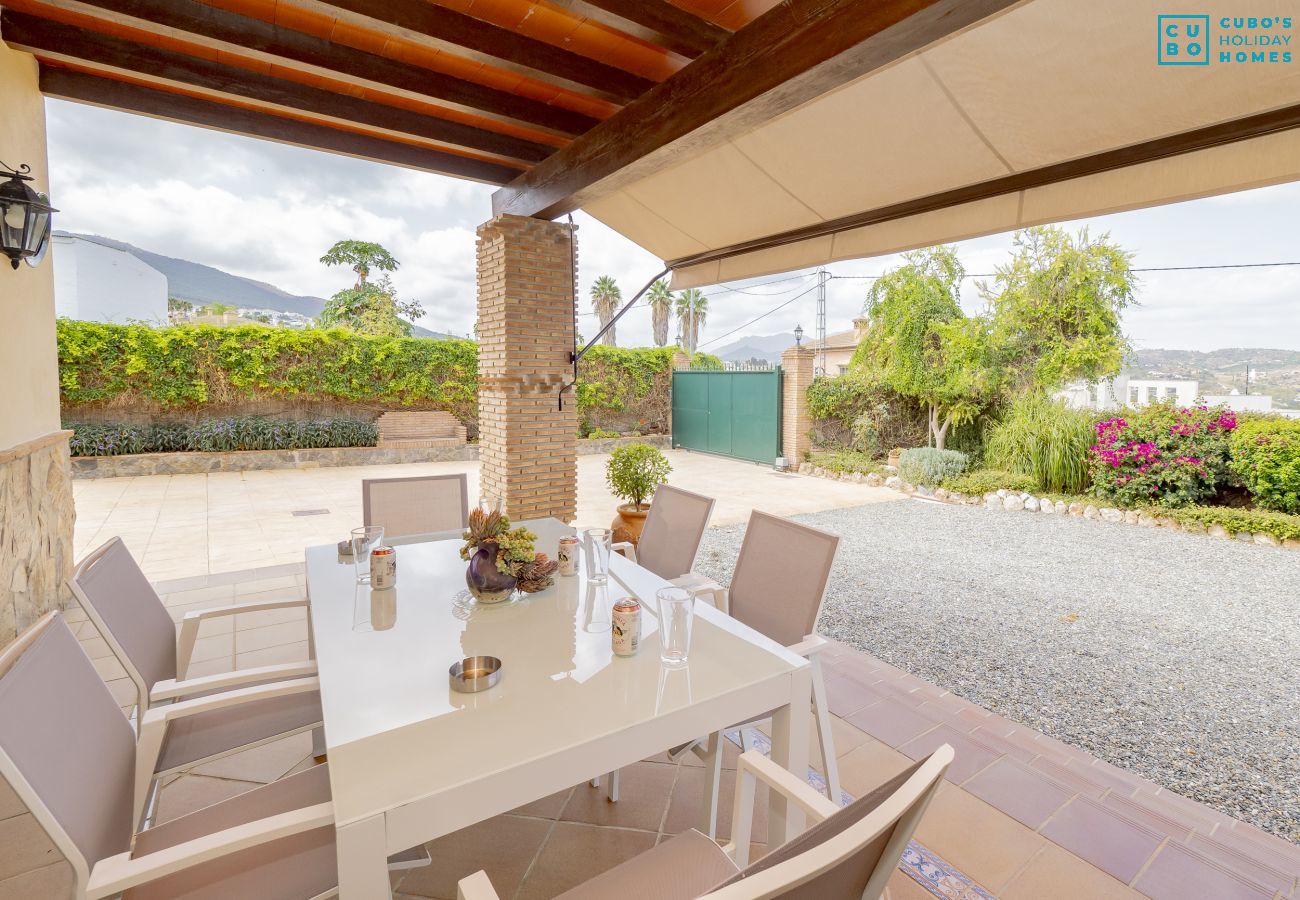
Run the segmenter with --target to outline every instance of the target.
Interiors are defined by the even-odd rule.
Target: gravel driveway
[[[844,536],[822,617],[822,631],[981,705],[1289,840],[1300,841],[1300,553],[1163,530],[902,500],[798,516],[798,520]],[[708,530],[698,570],[727,582],[743,535],[743,525]]]

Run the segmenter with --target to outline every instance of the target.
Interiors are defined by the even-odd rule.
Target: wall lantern
[[[803,330],[801,325],[796,325],[794,330],[794,334],[796,341],[796,347],[801,346],[801,343],[803,334]]]
[[[50,206],[48,196],[32,189],[27,183],[33,180],[29,174],[30,166],[23,164],[15,170],[0,162],[0,178],[8,175],[8,180],[0,182],[0,248],[10,260],[15,271],[21,259],[34,267],[41,263],[48,247],[51,228],[51,213],[58,211]]]

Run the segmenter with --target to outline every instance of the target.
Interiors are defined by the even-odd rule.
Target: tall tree
[[[653,284],[647,293],[647,301],[652,313],[652,324],[655,346],[662,347],[667,346],[669,327],[673,312],[674,294],[669,290],[668,281],[661,279]]]
[[[983,283],[978,286],[991,311],[994,342],[1002,353],[1012,388],[1019,390],[1038,388],[1053,390],[1072,380],[1093,380],[1117,374],[1130,347],[1121,330],[1121,312],[1134,303],[1135,277],[1130,268],[1132,255],[1110,240],[1107,233],[1093,240],[1085,227],[1075,235],[1053,225],[1022,230],[1014,236],[1012,262],[996,269],[995,289]]]
[[[597,278],[590,289],[593,310],[598,318],[602,330],[612,320],[618,309],[621,299],[621,290],[612,276],[602,275]],[[605,345],[616,346],[616,325],[604,333],[602,341]]]
[[[328,301],[317,321],[323,327],[345,327],[365,334],[393,337],[409,336],[412,328],[410,320],[424,316],[424,308],[417,302],[400,300],[388,274],[400,265],[386,249],[375,243],[346,240],[337,242],[320,260],[329,266],[348,265],[358,275],[354,286],[338,292]],[[386,273],[376,283],[367,279],[373,269]]]
[[[687,353],[694,354],[698,346],[700,332],[707,320],[708,312],[708,301],[704,294],[696,287],[682,291],[677,297],[675,306],[678,323],[678,331],[679,343]]]
[[[358,275],[354,288],[360,288],[366,284],[371,271],[391,272],[396,270],[400,264],[386,249],[377,243],[354,240],[340,240],[334,244],[319,261],[328,266],[347,265]]]
[[[978,412],[986,395],[996,387],[996,373],[991,370],[988,331],[983,320],[966,320],[959,304],[960,286],[965,272],[952,247],[938,246],[904,254],[904,264],[876,280],[869,291],[865,312],[871,324],[853,359],[852,367],[865,370],[900,394],[916,399],[928,407],[930,436],[935,446],[943,449],[950,426],[972,419]]]

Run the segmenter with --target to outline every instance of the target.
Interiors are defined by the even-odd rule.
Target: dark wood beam
[[[512,124],[527,126],[565,137],[581,135],[600,121],[593,117],[368,52],[191,0],[51,0],[51,5],[121,25],[152,32],[214,50],[233,53],[261,61],[314,74],[359,87],[375,89]]]
[[[631,104],[493,195],[493,212],[553,218],[668,165],[687,154],[714,145],[839,86],[878,69],[1020,2],[1016,0],[785,0]]]
[[[517,169],[441,151],[383,139],[198,98],[163,91],[43,64],[40,69],[40,89],[47,96],[253,137],[492,184],[502,184],[517,173]]]
[[[331,16],[359,28],[410,41],[517,73],[563,85],[572,90],[620,103],[635,99],[654,86],[654,81],[425,0],[294,0],[293,5],[321,14]]]
[[[587,18],[692,59],[715,47],[730,36],[731,32],[664,0],[551,0],[556,4]]]
[[[1030,170],[934,194],[669,261],[670,268],[682,268],[776,247],[1004,195],[1116,170],[1300,128],[1300,104]]]
[[[0,32],[9,46],[37,54],[41,59],[105,69],[151,83],[197,89],[223,97],[235,97],[291,111],[324,117],[346,124],[361,125],[425,140],[445,149],[460,148],[531,163],[542,160],[553,151],[551,147],[512,136],[260,74],[256,72],[107,36],[85,29],[6,10],[0,11]]]

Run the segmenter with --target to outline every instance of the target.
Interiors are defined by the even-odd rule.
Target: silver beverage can
[[[613,653],[618,656],[627,657],[635,655],[639,649],[641,633],[641,604],[636,598],[628,597],[620,600],[612,606],[611,627]]]
[[[578,554],[578,546],[579,542],[577,536],[567,536],[560,538],[557,552],[558,572],[561,576],[571,576],[577,574]]]
[[[370,558],[371,588],[377,590],[389,589],[395,587],[396,577],[396,560],[394,548],[389,546],[380,546],[372,550]]]

